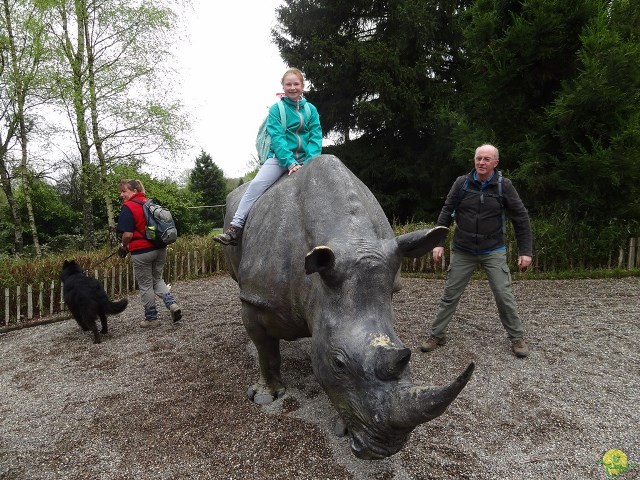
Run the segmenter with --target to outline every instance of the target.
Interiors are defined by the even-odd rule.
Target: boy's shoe
[[[521,358],[527,357],[529,354],[529,349],[527,345],[524,340],[520,339],[519,339],[512,342],[512,350],[516,357]]]
[[[424,343],[420,346],[420,350],[424,352],[430,352],[436,349],[438,346],[445,345],[447,342],[446,338],[439,338],[432,336]]]
[[[177,303],[172,303],[169,308],[173,322],[177,322],[182,319],[181,310]]]
[[[156,320],[148,320],[146,319],[141,321],[139,325],[143,328],[155,328],[159,326],[160,325],[160,321]]]
[[[238,240],[242,233],[242,228],[234,225],[230,225],[228,229],[224,233],[214,236],[214,241],[215,241],[224,245],[230,245],[234,246],[237,245]]]

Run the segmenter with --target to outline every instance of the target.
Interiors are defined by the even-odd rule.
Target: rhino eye
[[[346,369],[346,362],[344,356],[340,354],[338,354],[333,357],[333,364],[334,368],[340,372],[344,372]]]

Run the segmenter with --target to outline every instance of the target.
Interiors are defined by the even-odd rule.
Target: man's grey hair
[[[483,147],[491,147],[494,149],[495,155],[495,159],[498,160],[499,160],[499,152],[498,148],[491,144],[487,143],[483,144],[478,147],[477,146],[476,153],[477,151],[477,150]]]

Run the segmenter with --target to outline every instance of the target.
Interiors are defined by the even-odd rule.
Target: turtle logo
[[[627,457],[625,453],[618,449],[609,449],[603,456],[599,464],[603,465],[608,478],[615,478],[637,466],[637,464],[629,464],[627,461]]]

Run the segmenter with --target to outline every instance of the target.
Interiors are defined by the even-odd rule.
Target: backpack
[[[271,150],[271,137],[266,128],[269,114],[267,115],[260,126],[256,138],[256,149],[258,154],[258,158],[261,166],[266,161]],[[284,105],[282,101],[278,101],[277,104],[279,109],[281,124],[284,130],[286,130],[286,114]],[[305,120],[308,122],[311,116],[311,111],[307,102],[304,104]]]
[[[506,218],[503,197],[503,176],[501,171],[497,170],[498,178],[498,200],[501,207],[502,213],[502,230],[504,234],[506,231]],[[458,192],[454,206],[451,215],[455,222],[455,213],[463,198],[466,193],[468,187],[470,175],[468,173],[463,184]]]
[[[131,200],[142,205],[146,223],[145,234],[146,239],[152,242],[156,247],[163,247],[176,241],[178,235],[175,223],[171,213],[167,208],[157,204],[150,199],[145,202],[137,199]]]

